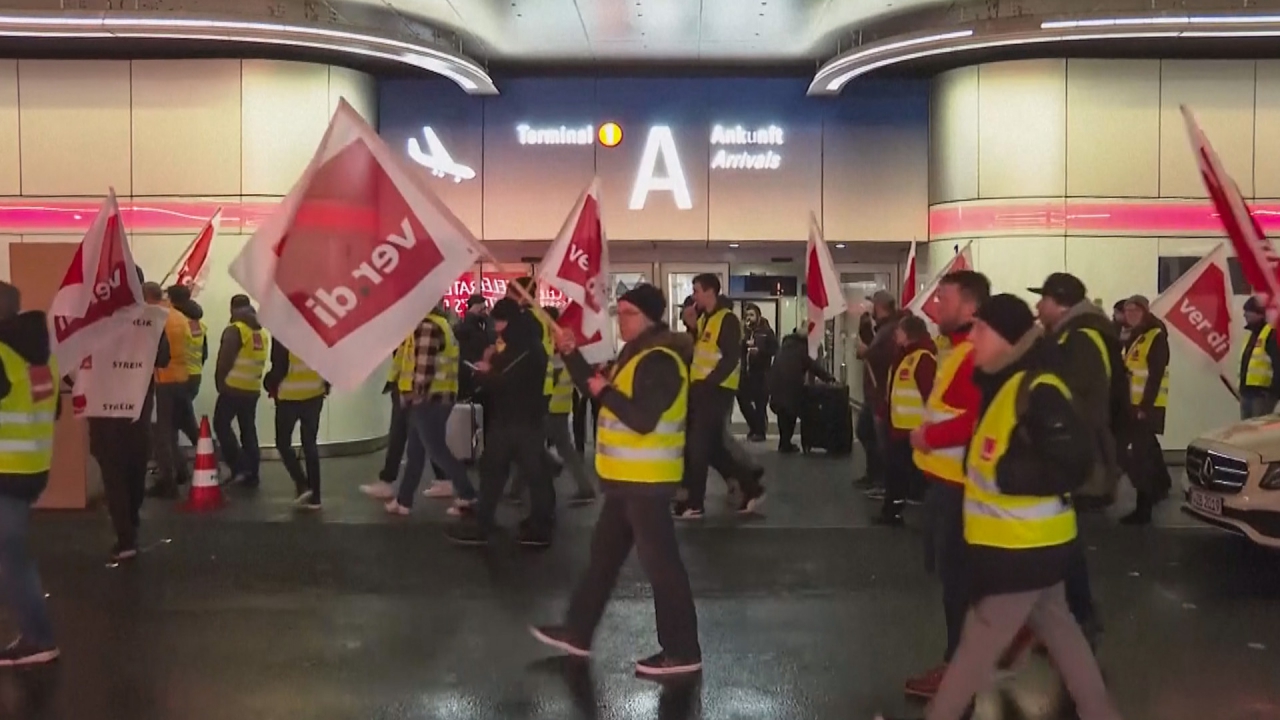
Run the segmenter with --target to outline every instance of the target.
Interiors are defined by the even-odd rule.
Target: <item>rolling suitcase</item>
[[[813,385],[806,386],[800,414],[800,435],[802,452],[808,453],[814,449],[824,450],[831,455],[849,455],[853,450],[853,418],[848,385]]]
[[[473,463],[483,450],[483,407],[475,403],[460,402],[454,405],[447,425],[446,438],[449,449],[457,458],[465,463]]]

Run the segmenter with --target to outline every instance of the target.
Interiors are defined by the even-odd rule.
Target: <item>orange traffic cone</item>
[[[217,476],[217,465],[209,423],[207,416],[202,416],[195,458],[193,476],[189,495],[184,510],[199,512],[215,510],[223,506],[224,500]]]

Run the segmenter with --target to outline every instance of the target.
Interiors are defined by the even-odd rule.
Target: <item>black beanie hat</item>
[[[518,302],[510,298],[502,298],[495,303],[491,311],[491,317],[496,321],[501,321],[508,322],[518,316],[521,311],[521,307]]]
[[[667,305],[664,295],[656,286],[649,284],[640,284],[622,295],[617,301],[626,302],[634,306],[655,323],[663,321]]]
[[[982,321],[1009,343],[1016,344],[1035,325],[1035,319],[1030,307],[1025,301],[1014,295],[1005,293],[992,296],[981,305],[976,314],[976,318]]]

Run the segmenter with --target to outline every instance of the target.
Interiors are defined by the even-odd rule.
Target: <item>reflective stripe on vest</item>
[[[1270,388],[1274,377],[1274,369],[1269,355],[1266,351],[1266,344],[1272,333],[1272,328],[1271,324],[1265,324],[1258,334],[1249,357],[1243,387],[1253,387]]]
[[[542,314],[534,313],[530,311],[537,320],[541,331],[541,341],[548,361],[543,383],[543,397],[553,396],[555,380],[553,361],[556,357],[554,345],[554,337],[549,325],[544,321]]]
[[[901,430],[912,430],[923,424],[925,413],[925,400],[915,380],[916,368],[921,359],[927,356],[933,357],[933,353],[925,349],[918,349],[905,356],[891,373],[889,397],[890,403],[890,420],[893,428]]]
[[[1081,332],[1092,341],[1097,348],[1102,358],[1107,378],[1110,379],[1112,375],[1111,357],[1101,333],[1095,329],[1091,328],[1080,328],[1076,330],[1064,333],[1058,338],[1058,344],[1065,345],[1072,332]]]
[[[688,371],[679,354],[663,346],[639,352],[621,367],[615,369],[612,380],[613,388],[628,398],[632,398],[635,369],[644,357],[655,352],[663,352],[675,359],[682,378],[681,388],[671,406],[663,412],[655,429],[647,434],[637,433],[623,423],[606,407],[601,407],[597,428],[595,456],[595,468],[601,479],[617,482],[652,483],[679,483],[683,476],[688,394]]]
[[[48,365],[31,365],[8,345],[0,343],[0,364],[10,384],[10,391],[0,402],[0,474],[29,475],[48,471],[51,467],[55,418],[58,401],[58,368],[52,356]]]
[[[692,380],[695,382],[704,380],[711,375],[723,357],[718,344],[724,319],[732,313],[728,308],[720,308],[709,315],[699,316],[692,365]],[[740,364],[735,366],[729,375],[719,386],[731,390],[737,390],[739,386]]]
[[[190,331],[187,318],[174,308],[168,307],[163,331],[170,350],[170,359],[166,366],[157,366],[154,370],[154,380],[160,384],[170,384],[185,383],[189,377],[188,368],[190,340]]]
[[[403,394],[412,392],[414,375],[416,368],[416,328],[402,342],[396,353],[396,359],[393,363],[394,375],[398,391]]]
[[[573,384],[568,369],[560,366],[556,371],[556,377],[549,405],[549,412],[553,414],[567,414],[572,411],[573,399]]]
[[[429,393],[438,395],[449,394],[456,394],[459,388],[458,377],[460,358],[460,350],[447,319],[440,315],[433,313],[426,318],[433,323],[442,334],[443,340],[441,347],[434,358],[434,374],[429,389]]]
[[[925,422],[930,423],[943,422],[961,416],[963,411],[945,404],[944,398],[965,360],[973,350],[972,343],[965,339],[941,355],[935,382],[925,408]],[[932,449],[927,452],[917,450],[913,452],[913,459],[920,470],[936,478],[960,484],[964,483],[965,473],[963,465],[965,449],[962,445],[956,447]]]
[[[188,319],[187,324],[190,335],[187,347],[186,367],[189,376],[197,376],[202,374],[205,340],[207,333],[207,325],[201,320]]]
[[[246,323],[238,321],[231,324],[240,332],[241,346],[231,370],[228,374],[225,382],[228,387],[239,390],[255,392],[260,392],[268,354],[266,334],[264,330],[253,330]]]
[[[1130,386],[1131,404],[1136,406],[1141,404],[1145,391],[1149,374],[1148,359],[1150,349],[1156,337],[1164,331],[1159,328],[1151,328],[1134,341],[1125,357],[1125,362],[1130,374]],[[1161,408],[1167,407],[1170,373],[1168,365],[1166,365],[1159,387],[1154,407]]]
[[[318,372],[312,369],[300,358],[289,351],[288,358],[289,366],[285,377],[280,383],[277,393],[278,399],[288,401],[304,401],[323,396],[325,392],[325,382]]]
[[[1066,496],[1039,497],[1006,495],[1001,492],[996,481],[999,463],[1006,452],[1019,420],[1017,414],[1019,394],[1041,385],[1053,386],[1069,400],[1071,395],[1065,383],[1055,375],[1045,373],[1034,378],[1024,390],[1022,386],[1026,371],[1016,373],[1004,383],[980,419],[967,453],[966,468],[968,482],[965,487],[964,516],[965,541],[970,544],[1012,550],[1057,546],[1068,543],[1076,537],[1077,531],[1075,511]]]

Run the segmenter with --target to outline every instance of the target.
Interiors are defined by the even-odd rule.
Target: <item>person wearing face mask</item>
[[[1250,297],[1243,306],[1248,334],[1240,359],[1239,379],[1240,397],[1240,414],[1242,421],[1273,413],[1280,398],[1280,352],[1273,326],[1266,321],[1264,305],[1255,297]]]
[[[1117,720],[1121,717],[1108,691],[1089,645],[1068,607],[1063,584],[1077,540],[1076,516],[1068,495],[1088,477],[1096,455],[1089,425],[1077,414],[1068,385],[1053,370],[1052,350],[1041,337],[1029,306],[1014,295],[1002,294],[985,301],[976,314],[969,340],[981,395],[980,416],[965,455],[966,483],[964,487],[963,533],[968,546],[971,606],[967,612],[961,641],[925,714],[925,720],[958,720],[971,714],[974,696],[989,685],[1000,659],[1025,623],[1043,643],[1062,676],[1081,720]]]

